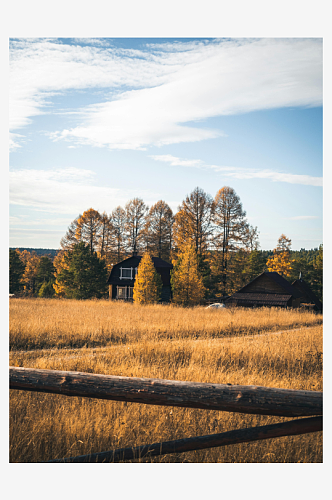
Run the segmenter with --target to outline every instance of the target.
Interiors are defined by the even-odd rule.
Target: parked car
[[[215,303],[213,304],[212,304],[206,307],[207,308],[225,308],[225,305],[221,303]]]

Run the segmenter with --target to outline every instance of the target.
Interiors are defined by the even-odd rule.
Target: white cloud
[[[231,177],[239,179],[267,179],[276,182],[284,182],[294,184],[317,186],[323,186],[323,178],[307,175],[284,173],[286,172],[279,172],[268,169],[260,170],[239,168],[241,167],[211,165],[205,164],[200,160],[193,159],[191,160],[185,159],[185,160],[169,155],[151,155],[150,157],[157,161],[167,162],[173,166],[178,166],[193,167],[203,169],[211,169],[222,174],[227,177]]]
[[[168,154],[169,155],[150,155],[149,157],[158,161],[160,161],[168,163],[173,166],[197,167],[201,167],[205,165],[204,164],[201,160],[195,160],[181,159]]]
[[[224,175],[235,178],[240,179],[252,179],[256,178],[264,179],[268,179],[274,182],[284,182],[292,184],[296,184],[316,186],[323,186],[323,177],[316,177],[308,175],[295,174],[291,174],[283,172],[279,172],[268,170],[257,170],[259,171],[239,169],[238,171],[230,172],[224,172]]]
[[[250,39],[246,40],[217,40],[208,42],[170,43],[166,46],[150,45],[148,50],[131,50],[90,46],[68,45],[57,43],[51,40],[19,41],[12,42],[11,61],[11,92],[10,119],[12,131],[29,123],[30,117],[45,111],[45,104],[55,92],[62,92],[69,89],[106,88],[113,92],[117,88],[118,95],[110,95],[109,101],[90,106],[82,110],[79,126],[70,129],[54,131],[53,138],[104,147],[124,149],[146,149],[150,144],[159,145],[196,141],[221,136],[222,132],[205,128],[201,121],[211,117],[289,106],[316,106],[322,104],[322,44],[320,39]],[[189,126],[188,122],[195,122],[195,126]]]
[[[26,169],[17,170],[9,172],[9,200],[12,205],[18,205],[44,212],[60,214],[72,214],[76,217],[85,210],[91,207],[95,209],[109,213],[118,205],[124,206],[129,200],[137,196],[137,190],[125,190],[95,185],[95,175],[93,171],[74,168],[68,168],[49,171],[44,170]],[[140,194],[147,204],[157,202],[158,194],[141,190]],[[18,225],[18,218],[13,222]]]
[[[306,215],[308,216],[296,216],[287,218],[287,219],[292,220],[308,220],[317,219],[320,217],[316,216],[310,216]]]

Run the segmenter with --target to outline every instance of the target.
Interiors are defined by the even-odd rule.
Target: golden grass
[[[12,350],[10,354],[10,365],[48,369],[81,371],[94,373],[206,382],[254,385],[312,390],[322,390],[322,334],[321,317],[308,313],[274,310],[249,310],[236,313],[201,309],[183,309],[165,306],[136,306],[100,301],[60,301],[44,300],[12,300],[11,305]],[[132,403],[124,403],[12,390],[10,400],[10,462],[35,462],[162,441],[209,434],[288,420],[283,418],[202,410],[152,406]],[[322,462],[322,432],[299,436],[279,438],[200,451],[169,455],[141,460],[145,462],[217,462],[221,463],[294,462]],[[285,330],[281,333],[252,335],[269,330]],[[72,343],[79,346],[94,343],[99,347],[82,347],[68,348]],[[18,345],[33,346],[34,350],[17,350]],[[121,331],[126,334],[125,341],[121,337]],[[41,350],[42,344],[50,348]],[[294,326],[298,329],[286,331]]]
[[[17,350],[48,348],[81,347],[97,347],[148,339],[217,338],[234,335],[243,335],[294,328],[302,326],[314,326],[322,323],[322,316],[308,311],[263,308],[254,310],[250,309],[233,309],[217,310],[200,307],[186,309],[169,305],[137,306],[133,304],[103,300],[93,300],[82,301],[72,300],[28,299],[12,299],[10,303],[10,349]]]

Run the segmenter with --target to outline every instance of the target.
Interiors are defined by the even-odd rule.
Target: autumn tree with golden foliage
[[[138,267],[133,291],[133,297],[134,303],[139,304],[152,304],[158,302],[161,292],[162,284],[160,275],[156,271],[150,254],[147,252],[143,255]]]
[[[273,251],[273,256],[269,258],[266,263],[267,268],[269,272],[276,272],[282,276],[286,278],[290,276],[292,267],[290,255],[291,244],[291,240],[287,238],[283,233],[278,240],[278,245]]]
[[[212,197],[200,188],[196,187],[186,198],[179,207],[179,210],[175,216],[174,231],[174,243],[177,249],[182,251],[188,244],[193,245],[197,254],[202,255],[206,254],[209,243],[209,239],[212,233],[212,218],[214,206]]]
[[[83,211],[83,215],[78,218],[76,232],[76,238],[78,242],[83,242],[89,245],[90,252],[92,253],[98,249],[99,242],[101,235],[101,217],[100,213],[96,210],[91,208],[84,212]]]
[[[173,297],[173,303],[184,306],[193,306],[201,303],[205,293],[205,289],[202,278],[199,272],[198,257],[193,245],[187,245],[179,255],[177,260],[173,262],[174,267],[171,273],[171,281]]]
[[[21,283],[23,284],[24,288],[24,292],[29,295],[34,294],[35,292],[36,278],[38,270],[38,265],[40,259],[34,251],[31,253],[26,250],[23,250],[20,255],[20,260],[24,263],[25,267],[23,275],[21,279]]]
[[[63,284],[59,279],[58,281],[58,277],[64,269],[68,270],[69,266],[68,262],[65,258],[67,251],[63,250],[60,250],[57,254],[54,259],[53,264],[55,268],[55,282],[53,285],[54,290],[57,297],[64,297],[65,295],[65,288]]]

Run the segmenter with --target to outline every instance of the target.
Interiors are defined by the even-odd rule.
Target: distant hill
[[[11,247],[10,249],[16,250],[17,249],[21,252],[25,250],[26,250],[31,253],[34,252],[39,256],[50,256],[53,258],[54,258],[59,250],[60,249],[51,249],[35,248]]]

